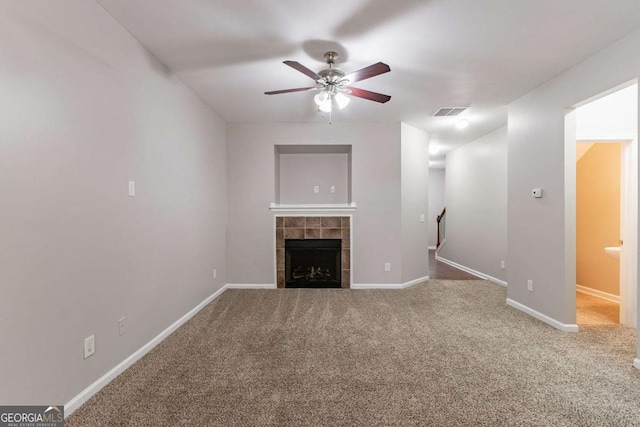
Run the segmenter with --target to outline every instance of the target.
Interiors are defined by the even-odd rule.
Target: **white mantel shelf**
[[[276,212],[352,212],[356,210],[356,203],[340,204],[281,204],[271,203],[270,210]]]

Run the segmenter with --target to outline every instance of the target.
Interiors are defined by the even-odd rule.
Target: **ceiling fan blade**
[[[367,79],[390,71],[390,67],[388,65],[381,62],[377,63],[351,73],[345,76],[344,79],[345,79],[352,83]]]
[[[391,98],[391,96],[378,93],[357,88],[353,87],[348,87],[346,92],[353,96],[381,103],[387,103]]]
[[[299,63],[295,61],[284,61],[283,63],[289,66],[306,75],[314,80],[322,80],[322,77],[318,75],[318,74]]]
[[[309,91],[316,90],[319,88],[315,87],[306,87],[302,88],[297,88],[281,90],[265,92],[266,95],[273,95],[287,93],[296,92]]]

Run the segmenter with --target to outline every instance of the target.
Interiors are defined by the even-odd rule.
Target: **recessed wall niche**
[[[275,163],[275,204],[348,204],[352,202],[352,185],[351,181],[352,145],[274,145]]]

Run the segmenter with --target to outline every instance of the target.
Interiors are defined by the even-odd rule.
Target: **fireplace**
[[[285,263],[288,257],[287,265],[291,265],[290,255],[286,255],[285,241],[290,249],[292,240],[293,245],[303,245],[296,248],[293,263],[295,264],[297,257],[304,253],[305,248],[313,247],[318,241],[333,240],[339,242],[321,243],[325,245],[338,245],[335,249],[327,246],[322,248],[323,265],[318,265],[318,259],[314,265],[308,265],[302,268],[313,267],[313,275],[310,270],[303,275],[313,276],[316,282],[320,282],[322,275],[326,275],[326,270],[321,270],[328,267],[331,278],[328,284],[333,285],[337,282],[341,288],[350,288],[351,282],[351,216],[283,216],[275,215],[275,224],[276,279],[278,288],[291,287],[285,283],[290,282],[298,265],[293,265],[292,269],[287,270]],[[294,280],[301,279],[304,270],[299,269]],[[303,241],[309,241],[309,243],[300,243]],[[333,253],[330,257],[326,253]]]
[[[314,239],[308,240],[286,239],[285,244],[285,288],[341,288],[341,239]]]

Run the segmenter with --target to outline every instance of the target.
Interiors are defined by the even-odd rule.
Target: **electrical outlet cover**
[[[125,334],[127,330],[126,317],[122,317],[122,318],[118,320],[119,337]]]
[[[90,336],[85,338],[84,341],[84,357],[85,359],[91,356],[95,353],[95,337],[96,336],[92,335]]]

